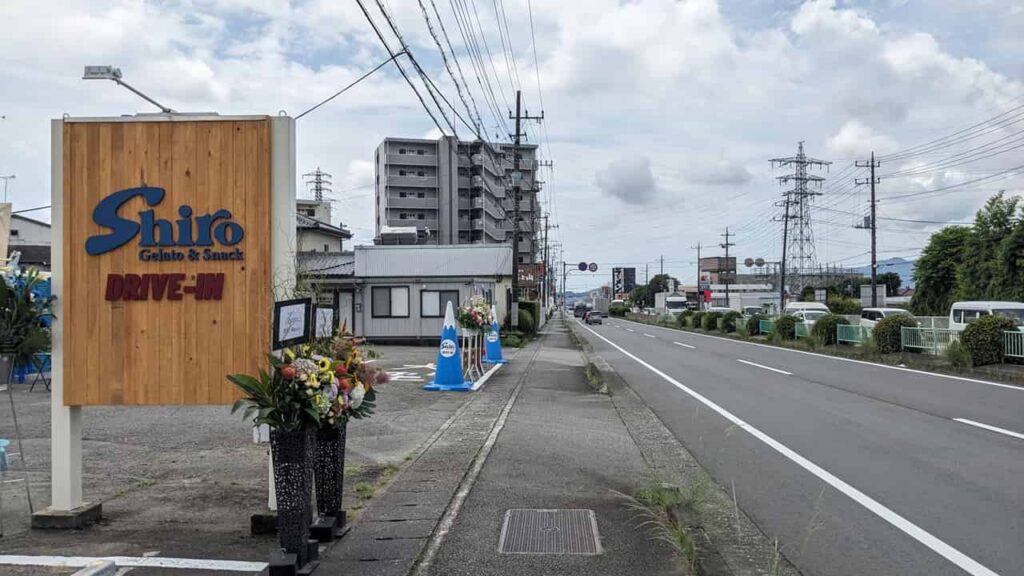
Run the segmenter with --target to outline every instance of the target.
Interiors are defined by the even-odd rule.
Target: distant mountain
[[[894,257],[878,261],[878,273],[895,272],[899,274],[902,282],[902,287],[914,287],[913,272],[916,260],[908,260],[898,257]],[[856,268],[854,269],[866,275],[870,275],[870,265]]]

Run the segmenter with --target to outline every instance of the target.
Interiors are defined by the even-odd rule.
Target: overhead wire
[[[434,0],[429,0],[437,17],[438,23],[459,73],[459,77],[455,75],[449,62],[445,49],[437,35],[423,0],[417,0],[420,7],[429,32],[435,43],[441,55],[444,66],[455,85],[457,93],[471,119],[476,115],[474,123],[476,128],[474,132],[480,137],[480,128],[482,121],[474,99],[463,74],[462,70],[443,24],[437,11]],[[471,108],[462,89],[459,78],[466,86],[466,91],[473,104]]]

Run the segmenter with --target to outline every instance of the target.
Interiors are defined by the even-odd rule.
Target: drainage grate
[[[592,510],[580,509],[510,509],[506,512],[499,543],[499,552],[511,554],[556,554],[595,555],[601,553],[596,517]]]

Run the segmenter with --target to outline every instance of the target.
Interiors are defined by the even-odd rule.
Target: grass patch
[[[375,495],[378,488],[372,483],[363,481],[357,483],[353,486],[353,490],[360,499],[367,500],[372,499]]]
[[[670,546],[678,557],[680,570],[687,576],[699,574],[698,553],[696,542],[690,529],[680,517],[680,512],[685,512],[697,516],[707,499],[709,486],[706,479],[682,487],[663,482],[653,471],[649,471],[645,483],[632,496],[620,493],[616,493],[624,500],[624,505],[633,512],[637,528],[646,530],[652,539],[664,542]]]
[[[358,475],[363,471],[363,466],[356,464],[353,464],[344,466],[344,473],[345,477],[350,477]]]

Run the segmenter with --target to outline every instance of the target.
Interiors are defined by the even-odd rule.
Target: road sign
[[[588,267],[589,271],[592,272],[596,272],[598,269],[598,265],[595,263],[590,263]]]
[[[581,271],[587,271],[588,267],[587,263],[585,262],[580,262],[578,265],[578,269]]]

